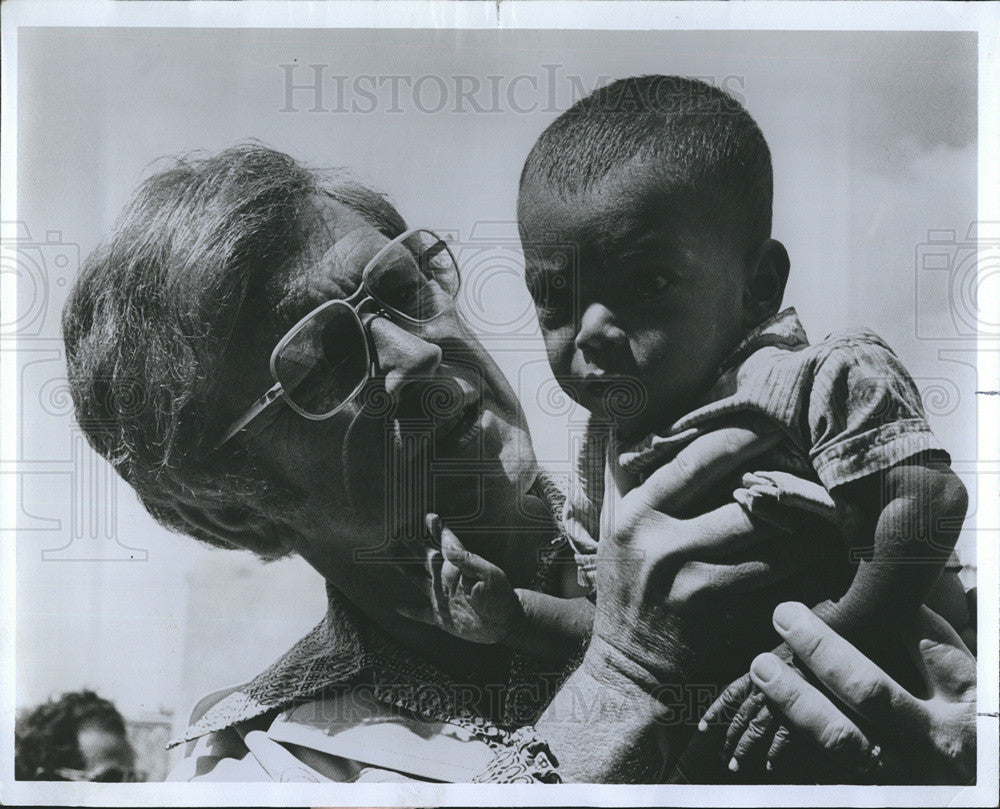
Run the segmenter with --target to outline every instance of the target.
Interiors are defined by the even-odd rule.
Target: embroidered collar
[[[453,683],[443,671],[390,638],[328,583],[328,610],[322,621],[272,665],[214,705],[180,737],[167,743],[169,748],[316,696],[326,689],[347,684],[364,674],[378,700],[431,718],[445,721],[460,718],[483,721],[459,703],[461,689],[447,687]],[[506,700],[504,715],[521,719],[544,708],[544,689],[537,687],[545,664],[534,658],[514,653],[507,688],[517,699]],[[558,527],[566,494],[557,481],[541,472],[529,491],[548,505]],[[560,529],[539,569],[536,589],[551,591],[555,585],[551,562],[566,541]],[[524,705],[525,694],[539,705]]]

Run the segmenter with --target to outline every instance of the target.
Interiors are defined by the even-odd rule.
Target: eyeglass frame
[[[269,366],[275,384],[253,403],[239,418],[232,422],[223,437],[216,442],[213,449],[219,449],[246,428],[275,402],[282,400],[297,414],[311,421],[324,421],[334,416],[355,399],[372,378],[373,357],[367,325],[373,318],[380,316],[414,325],[430,323],[453,309],[461,287],[461,273],[456,259],[445,239],[427,228],[418,227],[406,230],[383,246],[365,265],[358,288],[348,298],[328,300],[313,309],[294,324],[276,344],[270,355]],[[327,413],[319,415],[307,412],[294,403],[278,379],[276,365],[280,352],[305,324],[323,310],[342,305],[349,309],[363,338],[366,371],[361,381],[336,407]],[[386,304],[370,292],[367,283],[369,274],[388,251],[418,233],[427,233],[444,246],[453,263],[457,282],[449,304],[439,312],[426,319],[414,318]],[[359,310],[370,300],[380,307],[362,320]]]

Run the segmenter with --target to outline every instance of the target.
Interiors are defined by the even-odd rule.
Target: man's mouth
[[[482,393],[475,391],[467,396],[464,406],[446,420],[439,423],[436,427],[434,437],[435,446],[439,448],[454,449],[464,449],[473,443],[481,434],[483,429],[481,419],[485,408]]]

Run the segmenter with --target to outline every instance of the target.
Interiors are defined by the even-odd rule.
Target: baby
[[[565,509],[565,528],[575,551],[581,583],[592,586],[606,468],[620,494],[634,488],[696,435],[733,423],[762,422],[780,430],[784,440],[760,465],[775,472],[746,475],[734,496],[756,518],[780,522],[786,504],[835,516],[853,553],[850,584],[840,598],[814,608],[829,625],[877,661],[904,621],[910,621],[933,588],[961,588],[956,578],[940,577],[966,515],[967,494],[927,423],[916,387],[897,357],[879,337],[867,330],[843,331],[810,345],[793,309],[780,309],[790,264],[785,248],[771,237],[772,171],[768,146],[754,120],[733,98],[701,81],[677,77],[649,76],[619,80],[575,104],[546,129],[529,154],[521,176],[518,212],[527,272],[553,374],[571,397],[593,414],[577,483]],[[503,588],[502,573],[478,569],[457,551],[453,537],[445,541],[445,557],[459,559],[466,582],[454,590],[469,597],[465,626],[456,634],[516,644],[526,623],[578,633],[586,606]],[[743,676],[710,709],[705,721],[718,721],[724,706],[741,706],[731,719],[725,752],[733,771],[752,756],[779,761],[788,733],[768,713],[762,695]],[[486,638],[476,620],[493,628]]]

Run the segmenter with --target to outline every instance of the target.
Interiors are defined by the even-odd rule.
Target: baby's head
[[[729,95],[700,81],[672,76],[645,76],[618,80],[576,103],[545,130],[529,153],[521,177],[517,213],[526,262],[526,280],[535,302],[553,374],[574,399],[596,414],[615,420],[622,432],[638,433],[666,426],[697,404],[713,380],[721,362],[747,332],[778,311],[788,273],[788,256],[781,244],[771,239],[772,171],[768,146],[752,117]]]

